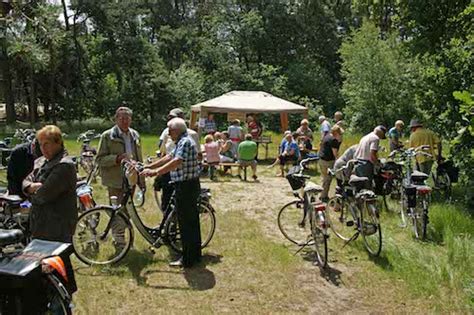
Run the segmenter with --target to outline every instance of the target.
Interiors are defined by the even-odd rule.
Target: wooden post
[[[190,128],[191,129],[196,130],[197,128],[196,129],[197,117],[197,112],[192,111],[191,113]]]
[[[288,114],[286,113],[280,113],[280,114],[281,129],[282,133],[288,130],[289,123],[288,118]]]

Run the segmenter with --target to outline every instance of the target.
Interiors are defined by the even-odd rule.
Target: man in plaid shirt
[[[200,228],[198,207],[197,203],[200,192],[200,187],[197,154],[197,150],[194,142],[187,134],[187,129],[185,121],[180,118],[173,118],[168,122],[169,134],[176,144],[175,148],[171,154],[168,154],[152,164],[147,165],[141,175],[150,176],[159,176],[170,171],[171,179],[175,184],[176,209],[178,216],[178,222],[181,235],[183,250],[183,256],[176,261],[170,263],[171,266],[190,267],[201,260],[201,245]]]

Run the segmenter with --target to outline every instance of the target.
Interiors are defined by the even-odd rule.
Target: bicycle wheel
[[[420,200],[418,205],[415,209],[415,211],[413,217],[413,222],[414,234],[415,238],[423,240],[426,238],[427,228],[428,208],[428,204],[427,197],[425,196],[420,196],[419,198]]]
[[[408,203],[406,194],[403,192],[402,192],[400,200],[400,215],[401,225],[399,225],[403,228],[407,227],[407,216],[406,216],[408,209]]]
[[[301,246],[307,244],[308,240],[308,236],[312,234],[311,233],[310,226],[307,226],[307,221],[304,216],[304,202],[300,200],[294,200],[281,208],[278,215],[278,226],[282,234],[291,242],[297,245]]]
[[[360,212],[360,222],[362,223],[361,232],[364,242],[366,248],[370,255],[374,256],[378,256],[380,254],[382,246],[382,233],[379,220],[379,215],[378,210],[373,203],[364,202],[363,208]]]
[[[451,201],[451,181],[448,174],[444,172],[438,174],[437,173],[435,177],[433,174],[434,180],[434,184],[435,188],[434,190],[439,196],[439,200],[446,201]]]
[[[311,209],[310,220],[312,238],[313,238],[318,263],[321,268],[327,268],[328,256],[327,235],[324,234],[319,225],[321,223],[318,217],[318,214],[315,213],[314,209]],[[323,217],[325,212],[322,212]]]
[[[133,242],[134,237],[133,233],[133,229],[127,217],[121,213],[116,213],[111,222],[112,210],[106,207],[99,207],[88,210],[79,216],[75,232],[73,236],[73,246],[77,257],[83,262],[90,265],[97,264],[102,265],[115,263],[122,259],[128,252]]]
[[[70,306],[70,300],[63,297],[60,291],[62,289],[57,286],[61,283],[55,275],[49,274],[47,277],[45,290],[46,296],[46,309],[44,314],[56,314],[63,315],[73,314]]]
[[[347,241],[351,238],[354,233],[353,220],[352,216],[350,212],[350,206],[348,202],[341,197],[335,196],[328,201],[327,208],[327,218],[329,221],[331,229],[335,233],[337,237],[345,241]]]
[[[201,249],[207,246],[211,240],[214,234],[216,225],[216,220],[214,212],[201,203],[199,211],[200,211],[199,215],[201,238]],[[172,248],[177,252],[180,253],[182,252],[182,244],[180,231],[179,227],[177,214],[176,210],[172,210],[165,222],[165,231],[167,239]]]

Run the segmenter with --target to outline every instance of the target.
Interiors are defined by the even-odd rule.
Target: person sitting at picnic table
[[[226,162],[230,163],[234,162],[234,156],[232,152],[232,147],[233,143],[232,142],[229,138],[229,132],[225,131],[221,133],[222,138],[221,141],[221,145],[219,153],[220,155],[220,162]]]
[[[299,136],[297,140],[299,144],[301,143],[300,147],[301,153],[303,157],[307,156],[311,151],[313,148],[312,143],[313,137],[313,133],[311,129],[309,127],[309,123],[307,119],[303,119],[302,121],[301,119],[300,127],[295,131],[297,132]]]
[[[281,153],[278,159],[280,166],[280,173],[276,175],[282,177],[284,176],[284,167],[287,162],[292,162],[296,164],[300,157],[300,151],[298,145],[294,140],[294,138],[291,132],[287,133],[284,134],[286,134],[285,138],[285,142],[282,141],[282,144]],[[296,133],[295,136],[297,135]]]
[[[258,148],[257,143],[253,141],[251,134],[245,134],[245,140],[239,144],[238,151],[238,163],[240,164],[239,171],[239,177],[241,178],[240,172],[243,167],[251,166],[252,170],[252,179],[257,180],[256,170],[257,168],[257,164],[256,157]]]
[[[228,132],[230,140],[231,140],[233,145],[232,148],[232,152],[235,158],[237,154],[237,149],[240,142],[243,138],[243,130],[241,126],[240,125],[240,120],[238,119],[234,119],[231,124],[228,128]]]
[[[209,113],[204,125],[204,132],[207,134],[212,134],[212,135],[217,131],[217,127],[216,123],[214,119],[214,114],[210,113]]]
[[[286,145],[287,140],[286,139],[287,135],[292,133],[290,132],[292,131],[288,130],[286,132],[285,130],[283,137],[279,146],[278,156],[272,164],[267,167],[270,168],[271,168],[278,164],[279,164],[279,156],[283,153],[283,149]]]
[[[207,163],[209,166],[209,176],[211,180],[215,180],[216,178],[215,174],[216,170],[216,165],[218,165],[220,161],[219,150],[219,145],[215,140],[214,142],[214,137],[210,134],[209,134],[204,137],[205,143],[204,147],[205,149]]]

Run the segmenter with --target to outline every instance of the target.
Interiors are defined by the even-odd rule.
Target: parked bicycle
[[[433,182],[433,193],[435,193],[439,200],[451,202],[452,198],[452,183],[458,182],[459,168],[455,167],[453,162],[448,160],[444,160],[437,162],[435,169],[431,174]]]
[[[71,244],[38,240],[33,240],[25,248],[23,244],[25,236],[21,230],[6,230],[0,229],[0,314],[71,314],[72,304],[71,305],[72,295],[68,286],[68,277],[65,265],[63,260],[73,252]]]
[[[407,222],[409,219],[412,223],[414,236],[419,239],[426,239],[427,227],[429,220],[428,215],[430,198],[432,190],[426,183],[426,180],[430,177],[426,174],[412,169],[413,160],[418,155],[423,155],[428,157],[432,157],[432,155],[424,151],[430,148],[427,146],[421,146],[416,148],[403,149],[391,152],[390,157],[394,157],[398,156],[404,161],[404,176],[402,184],[403,188],[401,198],[401,209],[400,214],[403,228],[407,226]]]
[[[403,162],[398,162],[390,160],[381,159],[380,164],[375,176],[374,181],[374,185],[375,193],[383,198],[383,203],[386,210],[394,212],[398,210],[398,207],[390,207],[388,202],[388,198],[399,201],[401,196],[403,174],[402,170],[403,166]]]
[[[21,143],[30,142],[34,140],[36,134],[36,130],[34,129],[16,129],[14,134],[14,138],[17,138]]]
[[[74,247],[77,257],[86,264],[112,264],[118,262],[126,255],[133,243],[134,237],[133,225],[150,245],[149,249],[153,251],[165,244],[169,244],[177,253],[182,251],[181,239],[175,207],[175,200],[174,193],[170,203],[164,213],[162,223],[153,227],[146,226],[136,208],[132,197],[134,190],[136,178],[143,168],[142,163],[125,161],[121,165],[124,194],[122,205],[116,204],[116,198],[111,198],[111,206],[100,205],[86,211],[79,216],[77,225],[73,240]],[[199,213],[200,219],[202,247],[207,246],[214,235],[216,223],[215,212],[210,203],[211,195],[209,189],[202,189],[199,200]],[[121,226],[124,230],[120,237],[121,241],[119,247],[113,235],[112,226]]]
[[[335,176],[336,174],[341,173],[343,178],[341,187],[336,187],[336,194],[328,202],[328,216],[331,228],[335,234],[347,244],[355,240],[361,235],[368,253],[373,256],[379,256],[382,248],[382,231],[379,218],[379,210],[377,207],[377,196],[373,191],[365,188],[369,185],[369,179],[366,177],[361,177],[350,174],[359,161],[355,160],[351,160],[343,167],[336,170],[330,170],[331,175]],[[347,169],[352,170],[346,173]]]
[[[92,173],[92,180],[95,180],[97,169],[94,162],[95,157],[97,154],[97,150],[90,145],[91,141],[95,139],[100,138],[101,135],[96,133],[95,130],[89,130],[80,134],[77,139],[78,142],[82,142],[80,154],[79,159],[79,164],[84,171],[88,176]]]
[[[304,170],[310,162],[319,160],[319,156],[302,160],[299,165],[291,168],[286,177],[293,191],[293,195],[297,198],[281,208],[278,215],[278,225],[281,232],[288,240],[302,248],[308,245],[314,245],[319,266],[323,268],[327,267],[328,261],[328,243],[329,234],[328,230],[329,226],[329,222],[326,217],[326,205],[319,200],[318,195],[324,190],[321,186],[309,181],[310,176],[302,174]]]

